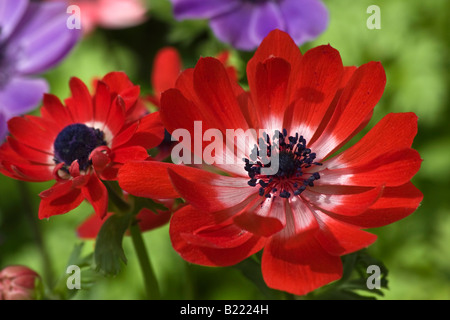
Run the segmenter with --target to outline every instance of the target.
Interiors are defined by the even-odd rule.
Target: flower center
[[[90,153],[97,147],[107,144],[104,138],[104,133],[98,129],[92,128],[80,123],[77,123],[66,126],[58,135],[54,142],[54,152],[55,156],[54,160],[56,164],[64,162],[65,166],[69,167],[73,161],[77,160],[81,171],[84,170],[92,163],[89,159]]]
[[[283,198],[290,198],[291,195],[298,196],[309,186],[314,186],[314,181],[320,179],[320,175],[318,172],[310,173],[306,173],[305,169],[315,166],[321,166],[321,163],[315,162],[316,154],[306,147],[306,140],[297,133],[293,136],[288,136],[285,128],[282,132],[278,132],[278,148],[273,147],[268,134],[265,139],[260,139],[258,147],[256,144],[249,158],[253,160],[245,159],[245,168],[250,178],[248,184],[253,187],[259,187],[259,195],[268,198],[278,195]],[[278,158],[278,170],[275,174],[271,175],[262,174],[262,169],[270,167],[276,155]],[[261,150],[267,150],[267,157],[264,159],[266,155],[262,155]]]

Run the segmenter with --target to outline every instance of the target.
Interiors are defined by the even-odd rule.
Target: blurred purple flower
[[[48,91],[48,85],[45,80],[34,76],[46,71],[60,62],[75,45],[81,34],[79,30],[67,28],[67,20],[69,16],[66,11],[68,6],[61,3],[40,3],[27,0],[0,0],[0,144],[4,140],[7,130],[6,123],[11,117],[26,113],[37,107],[44,93]]]
[[[289,33],[296,43],[300,45],[315,38],[326,29],[328,22],[328,12],[321,0],[195,0],[172,0],[175,18],[179,20],[190,19],[209,19],[211,28],[218,39],[235,47],[242,50],[253,50],[259,45],[264,37],[273,29],[278,29]]]

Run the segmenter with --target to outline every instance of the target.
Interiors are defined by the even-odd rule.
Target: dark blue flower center
[[[244,159],[245,165],[244,169],[247,171],[250,178],[248,184],[253,187],[259,187],[259,194],[267,198],[271,198],[277,194],[283,198],[290,198],[291,195],[298,196],[308,187],[314,186],[314,181],[320,179],[320,175],[318,172],[310,173],[309,169],[307,174],[304,170],[314,166],[321,166],[321,163],[315,162],[316,154],[306,147],[306,140],[297,133],[293,136],[288,136],[286,129],[281,132],[277,132],[278,136],[278,146],[274,148],[268,135],[263,139],[259,139],[259,146],[256,144],[249,159]],[[274,156],[278,156],[278,171],[271,175],[262,174],[262,168],[270,168]],[[276,154],[272,154],[273,150],[276,150]]]
[[[104,134],[101,130],[89,127],[81,123],[77,123],[66,126],[58,135],[54,142],[54,152],[55,156],[54,160],[56,164],[63,162],[66,168],[71,165],[73,161],[77,160],[79,164],[80,170],[85,170],[91,163],[89,157],[92,151],[96,148],[107,144],[104,138]]]

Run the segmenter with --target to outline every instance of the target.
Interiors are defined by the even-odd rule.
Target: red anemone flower
[[[108,203],[107,189],[101,180],[116,180],[118,170],[126,160],[143,160],[148,158],[147,150],[159,144],[163,137],[164,131],[158,112],[146,115],[140,119],[135,118],[135,109],[139,107],[138,101],[140,90],[139,86],[135,86],[123,72],[114,72],[106,75],[102,80],[97,82],[93,97],[83,82],[77,78],[70,79],[71,97],[65,100],[65,107],[55,95],[45,94],[40,117],[31,115],[12,118],[8,123],[11,135],[0,149],[0,172],[10,177],[24,181],[39,182],[57,180],[53,186],[40,194],[39,218],[47,218],[51,216],[66,213],[77,207],[85,199],[90,202],[98,216],[102,218],[106,215]]]
[[[302,295],[340,278],[343,270],[340,256],[365,248],[376,240],[376,236],[363,230],[387,225],[411,214],[421,202],[423,195],[410,181],[420,167],[422,159],[411,147],[417,131],[417,117],[412,113],[389,113],[359,141],[339,154],[334,154],[367,125],[384,90],[386,81],[384,69],[379,62],[370,62],[359,67],[344,67],[338,51],[328,45],[316,47],[303,54],[286,33],[276,30],[266,37],[247,66],[249,91],[244,91],[229,75],[222,64],[214,58],[201,58],[194,69],[188,69],[181,74],[174,88],[163,93],[161,100],[161,119],[170,133],[180,128],[193,134],[193,141],[183,136],[182,143],[190,145],[194,155],[203,156],[207,150],[219,160],[233,160],[213,163],[225,175],[184,165],[132,160],[119,170],[119,184],[126,191],[137,196],[156,198],[184,197],[188,205],[175,212],[170,223],[170,236],[174,248],[186,261],[207,266],[227,266],[235,264],[263,249],[261,266],[264,279],[269,287]],[[233,129],[232,144],[226,138],[212,141],[210,129],[216,129],[225,137],[227,130]],[[244,134],[248,129],[263,130],[262,139]],[[276,172],[267,175],[264,169],[269,169],[277,157],[279,166]],[[278,146],[269,153],[260,152],[274,144]],[[201,128],[194,124],[200,120]]]

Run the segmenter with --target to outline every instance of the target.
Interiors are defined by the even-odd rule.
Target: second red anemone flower
[[[158,112],[149,114],[137,120],[135,109],[140,107],[138,100],[140,92],[139,86],[134,85],[123,72],[113,72],[106,75],[101,81],[97,81],[95,92],[92,96],[85,84],[76,77],[70,80],[71,97],[65,100],[66,107],[55,95],[45,94],[40,117],[31,115],[13,118],[7,123],[11,135],[0,148],[0,172],[10,177],[24,181],[39,182],[57,180],[53,186],[40,194],[39,218],[47,218],[51,216],[66,213],[77,207],[85,199],[90,202],[98,216],[102,218],[106,215],[108,204],[108,192],[101,180],[116,180],[118,169],[128,160],[143,160],[148,158],[147,150],[156,146],[162,141],[164,130]]]
[[[235,264],[264,248],[261,267],[264,279],[269,287],[301,295],[342,277],[341,256],[364,248],[375,242],[376,236],[361,229],[384,226],[407,216],[417,208],[423,195],[410,181],[420,167],[422,161],[418,153],[410,147],[417,132],[417,117],[412,113],[389,113],[357,143],[334,157],[336,152],[367,125],[384,90],[386,79],[382,64],[372,61],[359,67],[344,67],[338,51],[329,46],[319,46],[303,54],[286,33],[276,30],[268,35],[247,65],[248,91],[243,90],[228,74],[222,63],[212,58],[201,58],[195,68],[184,71],[179,77],[175,87],[163,93],[161,100],[161,119],[170,133],[180,128],[194,135],[191,140],[181,142],[191,146],[194,155],[202,156],[210,145],[220,146],[214,149],[216,159],[225,161],[213,164],[225,174],[220,174],[183,165],[142,161],[128,162],[119,171],[119,185],[133,195],[155,198],[182,197],[190,204],[175,212],[170,223],[170,236],[175,249],[186,261],[207,266],[227,266]],[[261,171],[267,164],[258,152],[274,142],[269,139],[258,140],[243,134],[249,129],[264,130],[270,139],[277,132],[279,168],[275,174],[267,175]],[[226,138],[213,141],[210,129],[218,130],[225,138],[228,128],[233,130],[235,143],[229,144]],[[222,158],[230,150],[231,158]],[[244,155],[243,159],[236,156],[239,152]]]

